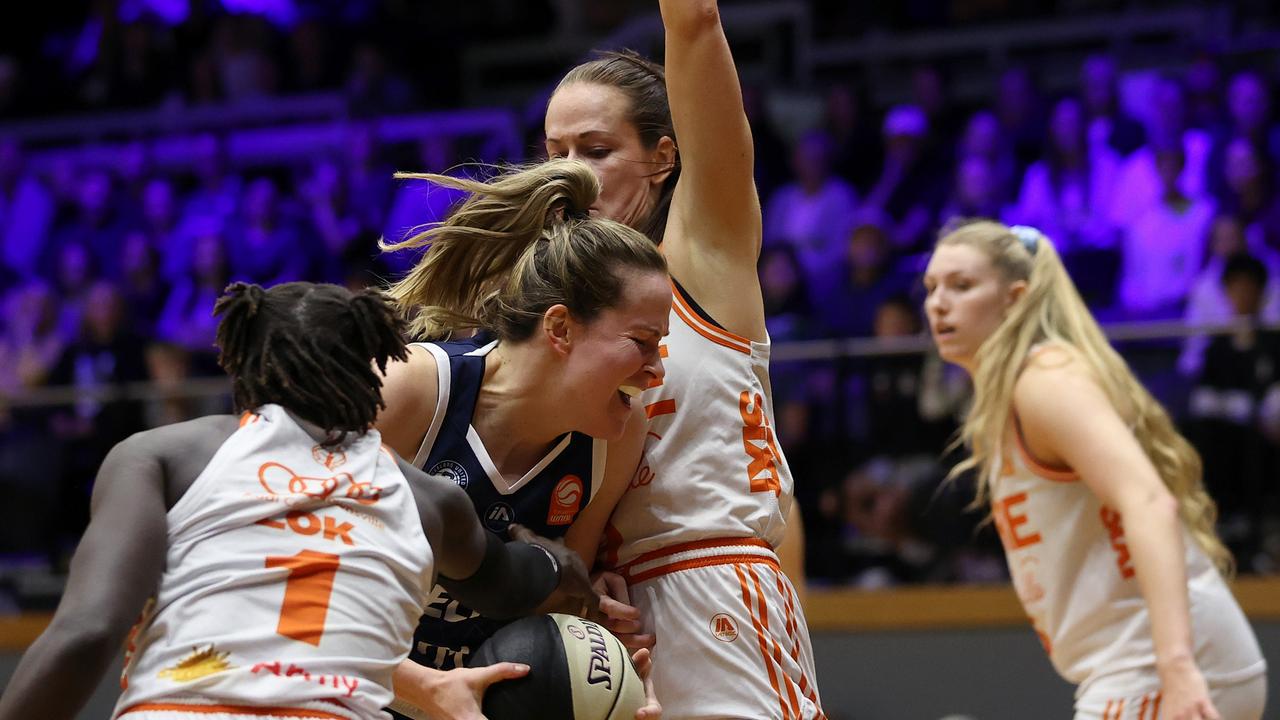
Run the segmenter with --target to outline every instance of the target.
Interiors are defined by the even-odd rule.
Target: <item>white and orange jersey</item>
[[[1030,456],[1019,434],[1015,415],[999,466],[992,471],[992,510],[1018,596],[1057,672],[1078,686],[1077,697],[1082,697],[1094,681],[1122,672],[1155,668],[1155,653],[1148,610],[1139,585],[1120,513],[1102,504],[1095,494],[1072,472],[1046,467]],[[1238,682],[1265,671],[1265,664],[1250,626],[1219,572],[1184,527],[1183,538],[1196,662],[1210,684]]]
[[[774,415],[768,371],[770,344],[751,341],[720,328],[705,317],[676,284],[674,288],[670,333],[660,348],[666,370],[665,379],[641,394],[649,421],[644,460],[606,530],[605,564],[618,567],[667,548],[734,538],[756,538],[776,547],[782,540],[787,512],[792,501],[793,479],[774,433]]]
[[[408,482],[374,430],[332,450],[320,446],[278,405],[267,405],[246,416],[168,515],[167,563],[155,598],[130,636],[116,716],[201,706],[200,711],[342,718],[379,718],[391,698],[392,669],[408,654],[411,635],[432,579],[433,559]]]

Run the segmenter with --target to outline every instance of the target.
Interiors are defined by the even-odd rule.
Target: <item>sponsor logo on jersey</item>
[[[571,524],[579,511],[584,492],[584,486],[582,481],[578,476],[570,474],[563,477],[555,487],[552,494],[546,522],[554,526]]]
[[[738,635],[737,625],[733,618],[729,615],[724,613],[720,613],[713,616],[710,621],[710,629],[713,636],[718,640],[725,642],[732,642],[737,639]]]
[[[515,514],[513,508],[507,504],[500,501],[489,506],[484,515],[486,526],[495,532],[505,532],[510,524],[515,521]]]
[[[191,682],[233,668],[226,660],[230,653],[217,651],[212,644],[203,649],[196,649],[172,667],[163,669],[156,673],[158,677],[176,682]]]
[[[469,477],[464,467],[460,464],[451,460],[442,460],[433,466],[427,473],[442,476],[452,481],[460,487],[466,489],[469,483]]]
[[[317,445],[312,448],[312,456],[315,461],[331,471],[336,469],[346,463],[347,459],[346,453],[341,450],[329,450],[320,445]]]
[[[341,473],[328,477],[314,477],[300,475],[281,463],[271,461],[259,466],[258,477],[261,485],[271,495],[283,498],[286,505],[293,505],[310,500],[321,500],[332,502],[351,500],[363,505],[375,505],[382,494],[382,488],[375,486],[370,482],[357,482],[350,473]]]

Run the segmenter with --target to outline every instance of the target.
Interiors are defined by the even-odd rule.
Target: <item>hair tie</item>
[[[1012,234],[1016,237],[1031,256],[1034,257],[1038,249],[1039,241],[1044,237],[1042,233],[1034,227],[1025,225],[1014,225],[1009,228]]]

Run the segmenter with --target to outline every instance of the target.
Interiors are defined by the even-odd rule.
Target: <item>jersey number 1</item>
[[[283,567],[289,570],[277,631],[280,635],[316,646],[320,643],[330,602],[334,579],[340,564],[340,557],[334,554],[303,550],[292,556],[266,557],[266,567],[271,568]]]

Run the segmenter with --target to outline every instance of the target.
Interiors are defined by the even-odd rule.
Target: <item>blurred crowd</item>
[[[1273,70],[1204,52],[1171,71],[1124,67],[1103,53],[1085,59],[1074,91],[1048,96],[1030,67],[1012,66],[993,74],[991,94],[979,105],[954,101],[945,69],[928,64],[913,70],[908,102],[879,108],[855,76],[811,90],[820,112],[802,126],[781,120],[778,88],[748,86],[743,94],[756,138],[757,180],[764,208],[764,245],[760,270],[771,337],[776,344],[825,338],[917,339],[924,333],[919,276],[938,228],[956,216],[985,216],[1038,227],[1055,242],[1089,304],[1102,321],[1280,322],[1280,137]],[[108,447],[138,429],[229,408],[226,397],[185,397],[179,390],[193,378],[216,377],[212,304],[231,279],[268,284],[307,278],[364,287],[393,277],[414,258],[382,255],[376,244],[443,216],[454,196],[416,182],[394,182],[393,170],[442,171],[476,157],[474,147],[435,135],[410,146],[382,144],[367,123],[350,121],[339,149],[275,167],[237,168],[219,134],[198,136],[183,170],[159,169],[149,151],[154,137],[136,139],[112,168],[78,163],[69,155],[36,170],[28,158],[43,149],[0,137],[0,485],[15,507],[31,508],[0,529],[0,558],[62,566],[85,524],[92,476]],[[970,396],[966,377],[930,353],[905,353],[773,363],[779,434],[791,461],[808,530],[810,581],[871,587],[930,581],[984,582],[1006,577],[998,545],[964,478],[943,482],[959,450],[947,448]],[[221,102],[322,88],[345,88],[371,116],[425,107],[424,78],[382,54],[387,46],[409,54],[416,45],[354,32],[339,39],[330,14],[356,27],[384,27],[387,13],[415,14],[409,3],[278,3],[320,12],[282,24],[268,14],[192,16],[201,3],[175,3],[190,15],[163,20],[155,2],[100,3],[41,40],[59,45],[64,64],[12,73],[0,57],[0,118],[20,107],[46,113],[132,105]],[[1126,344],[1121,349],[1202,452],[1208,485],[1221,506],[1220,528],[1245,572],[1280,572],[1280,333],[1253,326],[1235,334]],[[88,394],[63,405],[22,402],[43,388],[72,387],[88,391],[148,380],[159,390],[140,400]],[[514,30],[537,3],[512,2]],[[59,82],[33,82],[40,72],[57,74]]]

